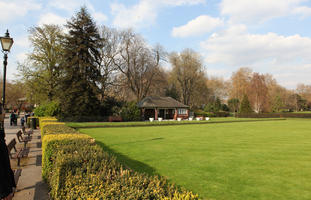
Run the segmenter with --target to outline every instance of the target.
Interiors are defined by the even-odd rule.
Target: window
[[[178,109],[178,114],[181,115],[186,115],[187,113],[187,109]]]

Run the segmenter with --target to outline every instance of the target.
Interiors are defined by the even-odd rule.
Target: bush
[[[127,102],[129,103],[124,103],[126,104],[122,107],[121,112],[121,116],[124,121],[139,121],[141,120],[140,111],[137,105],[137,103],[133,102]]]
[[[246,114],[237,114],[236,117],[243,118],[311,118],[311,113],[250,113]]]
[[[59,103],[54,101],[50,101],[52,102],[45,103],[41,105],[36,108],[35,108],[34,112],[35,116],[41,117],[46,116],[57,116],[60,110],[59,105]]]
[[[97,145],[94,139],[84,134],[74,133],[67,133],[73,129],[67,127],[63,124],[57,124],[54,122],[42,122],[41,130],[47,134],[43,134],[43,143],[42,148],[43,152],[42,165],[42,173],[43,179],[50,185],[50,195],[52,199],[198,199],[198,196],[191,192],[176,188],[165,179],[157,176],[150,176],[133,171],[129,169],[124,169],[121,164],[117,162],[115,157],[110,155]],[[55,132],[53,134],[53,128],[55,128]]]

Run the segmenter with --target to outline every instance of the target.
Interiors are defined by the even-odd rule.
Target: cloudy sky
[[[99,25],[103,24],[108,26],[122,29],[130,27],[142,35],[151,45],[162,44],[167,51],[181,51],[186,48],[191,48],[200,53],[204,61],[207,75],[221,76],[228,79],[234,71],[241,67],[249,67],[258,72],[273,74],[279,83],[288,88],[295,88],[298,83],[311,84],[311,1],[307,0],[0,0],[0,34],[4,35],[7,27],[15,42],[9,57],[8,78],[13,80],[18,60],[22,61],[30,50],[27,30],[31,27],[46,23],[64,24],[82,5],[86,5],[90,13]]]

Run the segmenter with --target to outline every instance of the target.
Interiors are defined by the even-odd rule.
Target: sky
[[[293,89],[300,83],[311,84],[311,0],[306,0],[0,0],[0,37],[8,28],[14,43],[9,56],[7,74],[8,79],[15,79],[18,72],[16,68],[18,62],[22,62],[32,50],[28,38],[28,32],[29,28],[46,24],[56,24],[63,25],[78,11],[81,6],[86,6],[91,15],[98,25],[104,25],[120,29],[132,28],[135,32],[141,34],[150,45],[160,44],[169,52],[180,52],[186,48],[190,48],[201,54],[207,76],[223,77],[228,80],[234,71],[242,67],[249,67],[255,72],[272,74],[279,84],[289,89]],[[164,63],[164,67],[170,68],[169,63]],[[0,60],[2,64],[2,55]]]

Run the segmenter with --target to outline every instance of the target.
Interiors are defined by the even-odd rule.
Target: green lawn
[[[119,161],[133,169],[153,174],[159,174],[167,177],[170,181],[195,192],[205,199],[247,200],[251,199],[272,200],[276,199],[289,200],[311,200],[311,120],[303,119],[290,119],[281,121],[263,121],[234,123],[204,124],[180,126],[135,127],[119,128],[99,128],[81,129],[81,132],[88,134],[93,137],[107,150],[114,152],[118,157]]]
[[[209,118],[211,119],[209,121],[205,120],[201,120],[199,121],[195,120],[191,121],[186,120],[178,121],[160,121],[162,122],[157,121],[149,122],[150,121],[122,122],[67,122],[66,125],[75,128],[79,128],[98,127],[119,127],[140,126],[155,126],[170,125],[191,124],[196,124],[201,123],[199,124],[210,123],[233,122],[242,121],[256,121],[261,120],[259,121],[274,120],[280,120],[280,118],[271,118],[267,119],[263,118],[245,118],[225,117],[217,117],[213,118]]]

